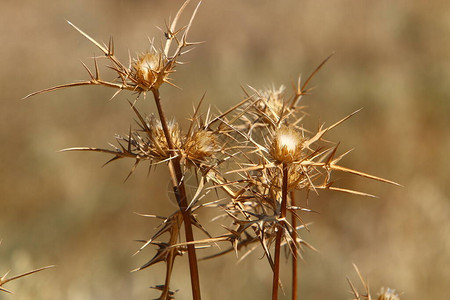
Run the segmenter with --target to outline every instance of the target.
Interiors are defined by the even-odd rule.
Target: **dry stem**
[[[283,170],[282,177],[283,175],[282,188],[282,192],[281,211],[280,220],[276,237],[275,248],[274,269],[273,280],[272,299],[277,300],[278,298],[279,275],[280,267],[280,255],[281,241],[284,229],[284,218],[286,217],[287,205],[287,200],[288,178],[288,166],[284,162],[282,166]]]
[[[185,227],[185,237],[187,243],[194,241],[191,218],[191,210],[188,206],[185,187],[183,179],[183,174],[181,169],[180,158],[174,151],[174,146],[170,136],[166,118],[161,105],[159,90],[153,88],[152,90],[161,123],[167,142],[168,147],[172,150],[173,159],[169,160],[169,169],[173,187],[177,202],[182,214]],[[190,272],[192,293],[194,300],[201,300],[200,291],[199,274],[195,249],[195,245],[191,244],[187,244]]]

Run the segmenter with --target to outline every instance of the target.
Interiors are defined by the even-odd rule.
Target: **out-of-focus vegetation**
[[[312,208],[321,213],[305,217],[315,223],[303,237],[321,252],[306,251],[300,269],[300,294],[303,299],[349,299],[346,275],[353,275],[352,262],[356,263],[373,287],[388,286],[403,292],[406,299],[443,299],[449,294],[450,262],[450,187],[450,133],[450,3],[446,1],[282,1],[232,1],[204,1],[191,31],[191,38],[207,41],[185,57],[191,62],[179,68],[173,78],[183,91],[166,86],[162,89],[164,105],[181,122],[206,90],[205,102],[222,109],[242,99],[241,84],[260,88],[294,82],[300,73],[306,77],[330,52],[337,52],[314,79],[315,92],[302,100],[311,115],[307,121],[310,129],[323,120],[329,124],[362,107],[362,111],[331,133],[332,140],[342,140],[341,150],[356,149],[344,159],[347,166],[397,181],[406,187],[399,188],[343,175],[339,179],[345,186],[381,196],[375,199],[325,192],[310,201]],[[0,238],[3,242],[0,252],[0,274],[12,269],[17,273],[44,265],[57,264],[57,268],[10,284],[18,299],[127,299],[148,298],[157,294],[146,287],[162,282],[160,267],[135,273],[128,273],[154,255],[150,251],[131,257],[140,245],[132,240],[148,238],[157,223],[138,216],[132,212],[166,215],[175,207],[166,207],[169,183],[163,167],[147,178],[145,168],[141,168],[123,185],[131,165],[125,161],[100,168],[107,158],[99,154],[56,152],[63,148],[75,146],[107,147],[114,133],[125,133],[133,116],[124,94],[109,102],[113,90],[86,87],[53,92],[22,101],[21,97],[39,89],[88,77],[78,59],[88,64],[98,51],[64,21],[69,20],[99,40],[108,41],[110,33],[114,36],[117,56],[126,60],[129,54],[146,50],[149,45],[147,37],[160,37],[157,26],[163,26],[166,16],[176,13],[181,1],[32,1],[4,1],[0,11],[1,67],[0,152]],[[263,253],[254,253],[254,258],[237,264],[234,254],[209,262],[200,262],[201,281],[204,299],[266,299],[270,293],[271,273],[266,263],[257,259]],[[177,260],[172,287],[181,289],[179,299],[187,299],[190,294],[185,258]],[[154,110],[152,101],[141,101],[137,104],[147,111]],[[212,216],[207,210],[203,220]]]

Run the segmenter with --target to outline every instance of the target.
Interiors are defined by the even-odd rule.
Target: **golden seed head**
[[[270,148],[270,154],[274,160],[280,163],[291,163],[300,159],[302,155],[303,143],[303,139],[301,135],[294,127],[282,126],[275,131],[275,135],[272,141]]]
[[[148,52],[138,57],[134,62],[133,66],[137,82],[142,86],[149,89],[153,87],[157,88],[163,83],[167,76],[167,74],[164,74],[164,62],[163,55],[158,52]]]
[[[178,123],[173,121],[168,123],[168,128],[172,143],[175,149],[170,149],[167,143],[167,140],[165,135],[161,124],[159,120],[152,118],[150,121],[150,126],[151,130],[149,135],[150,141],[149,145],[151,149],[149,149],[153,155],[161,159],[165,159],[170,157],[170,151],[179,149],[182,143],[181,132]]]
[[[271,119],[267,121],[277,121],[283,117],[284,112],[285,108],[284,97],[284,93],[285,87],[281,85],[278,90],[274,88],[265,90],[259,92],[260,98],[257,104],[258,110],[264,113],[263,119],[267,118]]]
[[[292,164],[288,170],[288,182],[287,186],[289,192],[296,189],[301,190],[306,188],[310,185],[310,181],[308,180],[308,176],[312,176],[312,174],[307,174],[309,169],[304,169],[298,164]],[[280,169],[276,168],[267,168],[267,176],[263,182],[269,186],[273,186],[281,192],[282,186],[282,177],[280,173]]]
[[[209,131],[202,130],[195,132],[192,136],[188,137],[184,145],[184,150],[186,155],[188,159],[195,161],[203,161],[208,158],[212,156],[213,154],[219,150],[217,139],[213,132]]]
[[[395,291],[395,290],[389,288],[385,289],[386,288],[381,288],[379,295],[378,300],[400,300],[400,299],[398,295]]]

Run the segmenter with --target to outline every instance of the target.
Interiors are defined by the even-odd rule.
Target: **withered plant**
[[[239,148],[238,155],[233,155],[234,168],[220,171],[226,178],[215,182],[216,186],[226,187],[231,200],[222,206],[236,227],[229,229],[230,233],[222,238],[232,242],[235,250],[251,243],[260,243],[273,272],[273,280],[272,299],[278,299],[281,245],[285,245],[293,258],[292,281],[292,299],[297,299],[297,261],[302,245],[314,248],[299,237],[297,233],[298,228],[308,228],[300,216],[300,212],[311,212],[307,207],[295,206],[294,190],[300,190],[317,192],[324,189],[364,196],[375,197],[367,193],[335,186],[332,175],[334,171],[344,172],[395,185],[394,182],[342,166],[338,163],[348,152],[337,155],[338,144],[325,140],[324,136],[331,130],[352,116],[355,112],[328,126],[322,125],[314,132],[307,130],[300,124],[305,114],[298,104],[303,96],[309,94],[307,86],[313,76],[329,58],[327,58],[302,85],[299,80],[291,93],[287,93],[284,87],[268,89],[261,91],[251,88],[251,92],[245,91],[246,99],[233,109],[233,115],[224,114],[220,116],[224,127],[229,127]],[[291,222],[287,219],[291,214]],[[234,178],[227,177],[234,174]],[[297,226],[298,221],[302,226]]]
[[[143,240],[138,252],[150,245],[157,246],[156,255],[136,270],[141,270],[160,262],[166,263],[165,282],[154,287],[162,292],[159,299],[174,299],[174,293],[170,288],[171,275],[176,257],[188,252],[192,294],[194,299],[201,299],[196,249],[214,246],[221,242],[231,243],[230,247],[203,259],[209,259],[244,248],[248,249],[241,259],[254,250],[261,247],[273,273],[272,299],[278,299],[280,282],[280,255],[283,246],[292,257],[292,298],[297,300],[298,294],[297,262],[303,246],[315,249],[301,238],[297,231],[308,227],[300,215],[312,211],[307,207],[297,206],[295,199],[295,190],[318,193],[323,189],[363,196],[374,197],[364,192],[336,186],[332,174],[336,172],[344,172],[387,183],[397,184],[388,180],[342,166],[338,163],[348,152],[338,154],[338,144],[324,138],[328,132],[351,117],[355,112],[328,126],[322,125],[316,130],[305,129],[301,123],[306,114],[300,100],[310,92],[309,85],[313,77],[330,57],[324,60],[303,84],[300,78],[290,91],[284,87],[261,90],[250,87],[244,89],[244,99],[228,109],[215,114],[208,109],[205,113],[201,112],[200,105],[205,99],[200,100],[191,117],[189,127],[185,130],[174,120],[169,121],[162,107],[160,89],[163,84],[176,85],[171,81],[176,68],[181,63],[180,58],[197,43],[188,41],[188,34],[200,4],[195,7],[187,26],[176,27],[181,15],[190,2],[186,0],[162,34],[165,41],[159,48],[152,42],[148,51],[129,59],[127,64],[120,62],[115,55],[113,39],[107,45],[101,44],[70,22],[73,27],[101,51],[102,56],[94,57],[93,70],[83,64],[89,75],[89,80],[60,85],[33,93],[28,96],[70,87],[89,85],[103,86],[115,89],[112,98],[123,91],[136,93],[136,100],[128,102],[136,116],[138,128],[130,130],[127,136],[116,136],[116,145],[109,149],[86,147],[70,148],[65,151],[90,151],[106,153],[113,156],[107,163],[124,158],[131,158],[134,162],[129,177],[140,163],[148,162],[151,167],[157,164],[167,165],[178,209],[167,217],[152,215],[144,216],[162,219],[160,229],[148,240]],[[212,236],[199,222],[195,214],[206,208],[218,208],[221,214],[213,221],[220,223],[227,230],[222,235]],[[154,98],[157,114],[143,114],[134,106],[135,102],[150,93]],[[108,80],[100,76],[100,59],[106,59],[109,63],[108,67],[116,73],[116,77]],[[187,176],[192,174],[197,178],[196,193],[188,199],[185,183]],[[204,201],[205,195],[213,190],[217,191],[218,198],[212,201]],[[194,239],[193,226],[205,234],[205,238]],[[184,241],[179,237],[184,225]],[[169,237],[164,241],[160,240],[164,235]]]

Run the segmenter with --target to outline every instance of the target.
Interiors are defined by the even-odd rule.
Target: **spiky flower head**
[[[316,172],[311,168],[304,168],[299,164],[292,164],[288,171],[288,179],[287,187],[289,191],[296,189],[301,190],[309,187],[311,184],[310,180],[317,176]],[[267,168],[265,178],[260,179],[265,185],[274,187],[281,192],[282,184],[282,177],[280,174],[280,168]]]
[[[272,157],[276,162],[281,163],[291,163],[297,161],[301,158],[302,154],[303,144],[303,139],[300,133],[292,126],[282,126],[276,130],[272,142],[270,146],[270,153]]]
[[[169,132],[173,145],[175,149],[169,149],[165,135],[160,121],[154,117],[152,117],[149,122],[150,133],[149,131],[148,136],[150,140],[148,144],[153,155],[158,158],[163,159],[169,158],[171,150],[176,150],[181,147],[182,143],[181,131],[178,124],[174,121],[169,122],[168,126]]]
[[[166,61],[162,53],[157,51],[152,51],[140,55],[138,58],[133,61],[133,72],[138,85],[144,90],[148,90],[152,88],[158,89],[164,82],[168,80],[169,71],[165,70],[165,63]]]
[[[394,289],[387,288],[386,290],[383,286],[383,288],[381,288],[378,298],[378,300],[400,300],[399,296],[398,295],[395,291]]]
[[[263,113],[265,117],[264,119],[268,118],[271,122],[277,121],[281,119],[285,113],[284,110],[285,106],[284,99],[284,92],[285,88],[283,85],[278,89],[273,88],[261,91],[258,93],[259,97],[257,104],[258,109]]]
[[[185,152],[186,158],[192,161],[196,162],[200,162],[212,157],[215,152],[219,151],[219,147],[216,135],[212,131],[200,130],[195,132],[192,136],[188,137],[183,147]]]

